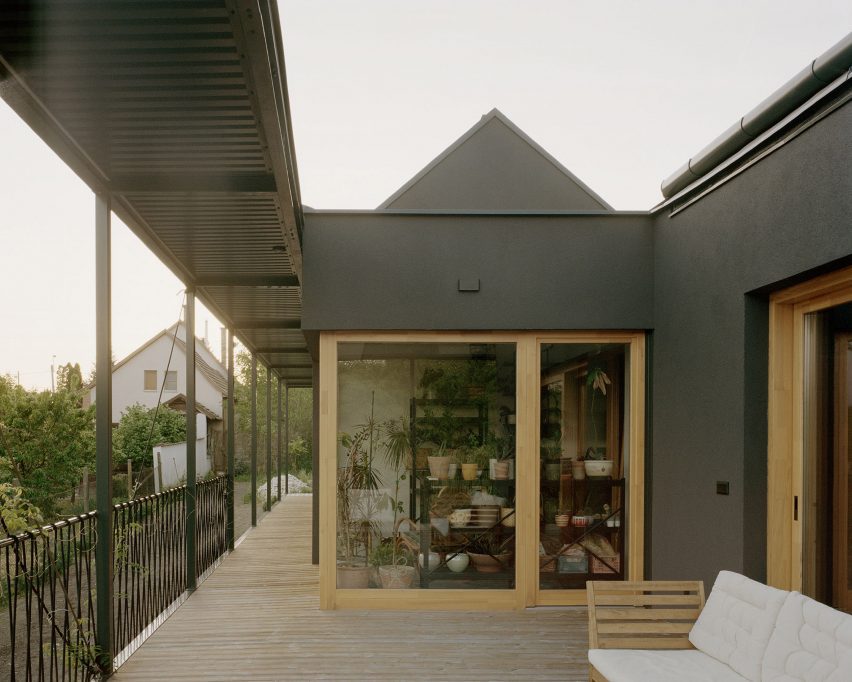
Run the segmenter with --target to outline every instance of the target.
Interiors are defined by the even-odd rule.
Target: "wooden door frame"
[[[803,371],[804,361],[804,315],[852,301],[852,266],[813,279],[770,295],[768,355],[769,359],[767,477],[767,583],[780,589],[802,590],[802,556],[803,528],[801,508],[803,496],[804,435],[803,431],[804,399]]]
[[[421,610],[504,610],[521,609],[538,604],[538,570],[539,414],[540,342],[593,343],[628,343],[630,356],[630,428],[628,437],[630,445],[630,472],[627,537],[628,549],[628,580],[642,579],[644,571],[644,466],[645,425],[645,333],[640,331],[536,332],[403,332],[375,331],[371,332],[321,332],[319,341],[320,363],[319,397],[320,501],[319,537],[320,557],[320,608],[324,610],[354,608]],[[337,364],[339,342],[377,342],[389,343],[436,343],[447,342],[516,344],[516,589],[498,590],[422,590],[338,589],[336,585],[336,510],[337,436],[338,424],[337,405],[338,387]],[[586,604],[585,590],[560,591],[545,601],[555,604]]]
[[[835,428],[834,451],[834,491],[833,508],[835,512],[833,527],[833,592],[834,606],[848,612],[852,609],[852,591],[849,587],[848,562],[848,552],[852,550],[848,545],[849,509],[849,396],[847,390],[847,374],[849,367],[849,348],[852,341],[852,332],[835,333],[834,344],[835,365],[834,384],[834,424]]]

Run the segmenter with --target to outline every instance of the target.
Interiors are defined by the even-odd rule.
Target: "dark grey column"
[[[195,355],[196,351],[195,336],[195,293],[193,287],[187,287],[186,294],[185,338],[186,356],[186,506],[186,587],[189,592],[196,590],[196,446],[197,442],[196,423],[196,368]]]
[[[113,631],[113,559],[114,547],[112,505],[113,492],[112,477],[112,443],[111,439],[112,399],[111,382],[112,360],[111,337],[111,216],[110,197],[96,194],[96,261],[95,265],[96,291],[96,478],[97,539],[95,556],[96,572],[96,643],[98,650],[98,666],[105,676],[112,672],[114,652]]]
[[[253,527],[257,525],[257,417],[257,356],[252,352],[251,363],[251,438],[250,455],[251,477],[251,523]]]
[[[234,407],[235,403],[234,394],[234,340],[233,329],[228,329],[227,349],[228,391],[226,408],[227,454],[227,484],[228,502],[226,535],[229,552],[234,550],[234,512],[235,508],[234,489],[234,473],[235,439],[234,426],[235,422]]]
[[[289,430],[290,417],[289,406],[289,392],[290,388],[288,384],[285,388],[285,494],[289,494],[289,484],[290,462],[289,441],[290,443]]]
[[[266,425],[266,510],[270,512],[272,505],[271,483],[272,481],[272,382],[272,370],[267,366],[266,371],[267,382],[266,383],[266,417],[265,421]]]
[[[276,431],[277,441],[277,483],[278,497],[279,501],[283,500],[283,496],[285,492],[282,488],[281,474],[282,468],[282,432],[281,428],[282,424],[282,380],[279,376],[277,383],[277,416],[276,423],[277,427]]]
[[[321,492],[319,486],[320,477],[319,438],[319,381],[320,367],[318,362],[314,360],[312,364],[312,404],[313,411],[312,428],[313,432],[312,457],[312,564],[319,564],[319,500]],[[334,494],[329,490],[327,494]]]

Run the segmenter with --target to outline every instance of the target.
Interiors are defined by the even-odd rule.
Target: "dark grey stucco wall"
[[[731,568],[761,578],[765,573],[767,322],[767,292],[796,277],[852,257],[852,107],[847,105],[690,207],[672,217],[660,214],[655,221],[654,389],[652,511],[652,575],[656,579],[697,577],[711,582],[719,568]],[[714,490],[717,479],[731,481],[731,495],[719,497]]]
[[[653,301],[652,274],[653,251],[651,218],[642,214],[593,216],[411,215],[374,213],[306,213],[304,247],[303,330],[397,329],[428,330],[551,329],[644,329],[650,327]],[[458,292],[458,279],[480,279],[479,293]]]

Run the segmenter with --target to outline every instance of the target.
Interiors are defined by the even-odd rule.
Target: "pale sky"
[[[852,30],[852,4],[847,0],[735,0],[514,1],[279,0],[295,141],[303,203],[318,208],[374,208],[495,106],[617,209],[647,209],[660,201],[659,183],[736,120]],[[0,373],[18,374],[26,387],[50,387],[50,363],[80,362],[86,374],[94,361],[94,196],[3,102],[0,120]],[[114,220],[113,344],[117,360],[178,319],[182,285],[118,220]],[[199,309],[199,336],[208,318],[212,347],[218,349],[219,323]]]

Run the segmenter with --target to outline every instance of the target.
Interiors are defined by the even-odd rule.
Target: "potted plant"
[[[488,463],[491,451],[487,446],[477,445],[469,445],[459,450],[458,456],[461,462],[462,478],[469,481],[474,480],[478,477],[479,473]]]
[[[612,459],[606,459],[605,448],[597,448],[598,438],[597,421],[595,417],[595,405],[598,394],[605,397],[607,393],[607,386],[611,384],[611,380],[605,371],[600,367],[591,367],[588,372],[586,379],[586,386],[591,389],[590,414],[594,437],[594,442],[586,451],[584,467],[586,475],[600,477],[611,476],[614,464]]]
[[[512,553],[508,548],[504,547],[492,533],[483,533],[478,536],[468,545],[467,552],[474,567],[478,572],[487,573],[496,573],[511,567]]]
[[[411,587],[415,574],[411,553],[405,549],[400,547],[395,538],[385,538],[374,547],[370,555],[370,564],[377,569],[380,584],[382,588],[391,589],[403,589]]]
[[[367,564],[367,555],[374,528],[373,520],[376,509],[376,492],[382,482],[373,467],[374,449],[379,430],[371,414],[370,418],[351,435],[343,432],[338,440],[345,450],[343,465],[338,468],[336,492],[337,524],[337,585],[341,588],[366,588],[369,584],[369,568]]]

